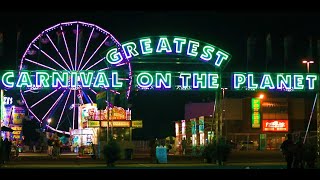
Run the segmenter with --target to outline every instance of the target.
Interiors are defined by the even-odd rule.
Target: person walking
[[[293,164],[294,156],[294,149],[295,145],[293,141],[292,134],[287,134],[287,138],[281,145],[281,147],[280,147],[283,154],[287,163],[287,169],[291,169]]]

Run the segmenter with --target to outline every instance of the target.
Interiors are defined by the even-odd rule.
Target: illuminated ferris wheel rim
[[[30,42],[26,50],[23,54],[21,63],[20,64],[19,71],[23,70],[22,69],[22,63],[25,58],[26,54],[27,56],[28,51],[34,43],[38,40],[44,35],[49,32],[61,26],[71,25],[76,24],[81,24],[87,27],[92,27],[98,30],[102,33],[106,35],[111,37],[112,40],[116,42],[116,44],[120,44],[120,48],[121,47],[121,43],[109,32],[105,30],[99,26],[94,24],[81,21],[69,21],[71,22],[66,22],[60,23],[50,27],[43,31]],[[123,56],[126,60],[126,56]],[[122,48],[119,49],[122,51]],[[122,53],[123,55],[123,52]]]
[[[29,62],[33,63],[44,68],[59,71],[60,68],[57,69],[51,68],[48,66],[43,66],[43,64],[27,59],[28,51],[33,49],[32,45],[33,46],[42,53],[44,52],[42,49],[36,46],[36,42],[41,40],[42,37],[47,37],[50,41],[52,45],[60,56],[67,67],[71,71],[81,71],[87,64],[100,48],[106,41],[107,39],[111,39],[111,41],[115,44],[123,59],[118,65],[115,65],[115,67],[126,65],[128,69],[128,76],[127,80],[128,86],[126,92],[126,98],[129,98],[132,82],[132,74],[130,61],[126,57],[123,51],[122,46],[118,40],[109,32],[98,26],[97,25],[80,21],[72,21],[60,23],[50,27],[43,31],[32,40],[29,44],[21,59],[19,70],[19,74],[24,68],[23,64]],[[77,60],[77,53],[79,26],[83,27],[92,28],[87,44],[82,56],[79,66],[71,69],[70,66],[73,66],[71,61],[68,47],[66,41],[64,33],[66,32],[62,27],[72,27],[77,24],[76,35],[76,43],[75,47],[76,51],[74,60],[75,64],[80,58],[80,54]],[[53,31],[57,33],[61,30],[62,35],[65,42],[66,49],[68,53],[71,64],[68,65],[63,57],[60,52],[52,41],[49,32]],[[80,70],[81,63],[85,54],[93,33],[106,35],[100,46],[95,49],[90,58],[84,61],[84,64]],[[43,118],[39,117],[30,109],[40,102],[37,102],[30,106],[26,100],[22,89],[20,89],[20,93],[27,108],[30,113],[41,123],[48,115],[47,115],[57,103],[57,101],[60,101],[68,90],[64,89],[58,88],[39,101],[41,101],[51,94],[55,92],[60,89],[64,91],[62,93],[59,97],[43,117]],[[61,133],[70,134],[66,131],[62,131],[57,129],[59,125],[61,119],[62,113],[56,128],[54,128],[50,125],[46,125],[47,128],[57,132]],[[64,109],[66,105],[72,90],[76,93],[76,89],[69,89],[69,93],[66,101],[62,111],[64,114]],[[55,62],[55,60],[51,58],[46,54],[45,54],[50,60],[54,62],[65,70],[68,70],[59,63]],[[84,70],[87,70],[91,68],[99,62],[99,63],[103,61],[103,59],[101,59],[93,65]],[[114,67],[108,67],[100,70],[105,70],[110,69]],[[96,94],[96,92],[89,88],[92,92]],[[104,88],[112,92],[112,89]],[[93,102],[89,96],[91,103]]]

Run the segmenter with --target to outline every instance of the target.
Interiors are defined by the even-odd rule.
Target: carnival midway
[[[206,108],[189,108],[188,113],[193,115],[175,122],[175,136],[173,142],[168,143],[172,146],[170,153],[182,155],[190,152],[199,155],[205,146],[224,136],[235,141],[237,137],[248,142],[252,142],[256,149],[262,150],[279,148],[279,143],[290,130],[289,124],[299,124],[289,116],[288,103],[298,104],[294,100],[290,101],[281,99],[262,100],[255,97],[249,99],[232,100],[228,101],[223,98],[226,88],[235,92],[249,91],[280,92],[288,93],[293,92],[319,92],[319,74],[314,73],[238,72],[227,73],[223,71],[226,66],[231,59],[231,54],[214,45],[191,38],[167,35],[144,37],[121,43],[111,33],[97,25],[80,21],[59,23],[39,33],[29,44],[23,53],[18,70],[0,70],[1,106],[1,135],[3,139],[8,139],[13,142],[17,151],[21,152],[25,151],[24,143],[24,136],[22,132],[24,121],[33,121],[39,124],[41,133],[45,134],[45,139],[57,139],[72,152],[82,155],[89,154],[96,158],[102,158],[102,148],[110,139],[117,140],[121,145],[123,159],[129,151],[132,155],[134,147],[132,140],[133,129],[143,128],[143,120],[137,120],[130,118],[132,114],[128,100],[132,91],[211,91],[215,94],[215,102],[210,107],[208,112],[201,112]],[[248,126],[243,127],[241,131],[232,131],[236,125],[226,123],[234,120],[248,121]],[[180,64],[190,67],[175,71],[161,66],[164,61],[172,66]],[[282,109],[275,113],[268,110],[269,107]],[[149,63],[155,64],[148,67],[139,65]],[[206,71],[200,67],[208,67]],[[272,116],[272,112],[278,116]],[[230,112],[228,116],[225,111]]]

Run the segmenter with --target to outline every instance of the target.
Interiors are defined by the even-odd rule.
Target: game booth
[[[109,107],[109,117],[108,114],[108,109],[102,110],[98,110],[97,104],[93,103],[84,104],[79,107],[79,117],[78,121],[79,129],[70,129],[71,145],[71,150],[74,152],[79,153],[79,155],[94,155],[97,151],[99,144],[99,137],[102,131],[105,131],[109,124],[109,132],[112,128],[113,138],[121,142],[127,141],[131,141],[131,110],[127,109],[126,111],[124,108],[115,106],[113,107]]]

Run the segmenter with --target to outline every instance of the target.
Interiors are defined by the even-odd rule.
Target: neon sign
[[[65,88],[72,88],[74,89],[81,85],[84,88],[91,88],[89,87],[96,88],[102,87],[113,88],[121,88],[123,85],[123,78],[121,79],[117,71],[108,72],[106,71],[21,71],[19,76],[13,71],[7,71],[2,74],[1,79],[2,86],[9,88],[15,88],[13,87],[22,88],[24,87],[29,88],[56,88],[60,87]]]
[[[140,56],[147,56],[160,54],[173,55],[178,55],[185,56],[198,59],[204,62],[207,62],[218,68],[224,66],[231,59],[231,55],[216,46],[193,39],[185,37],[171,36],[154,36],[150,37],[145,37],[126,42],[122,44],[122,48],[124,52],[126,58],[130,60],[135,57]],[[117,47],[113,47],[115,48],[110,49],[105,53],[106,61],[111,64],[117,64],[122,62],[123,58],[120,53],[117,49]]]
[[[306,74],[296,73],[245,73],[242,72],[238,73],[232,73],[232,87],[236,90],[282,90],[286,91],[301,90],[315,90],[319,87],[318,82],[318,75],[310,73]]]
[[[260,113],[260,99],[258,98],[252,98],[251,102],[252,110],[252,128],[260,128],[260,122],[261,118]]]
[[[273,131],[282,132],[288,132],[288,126],[289,128],[288,120],[265,120],[261,121],[263,122],[262,130],[265,131],[271,131],[275,132]]]

